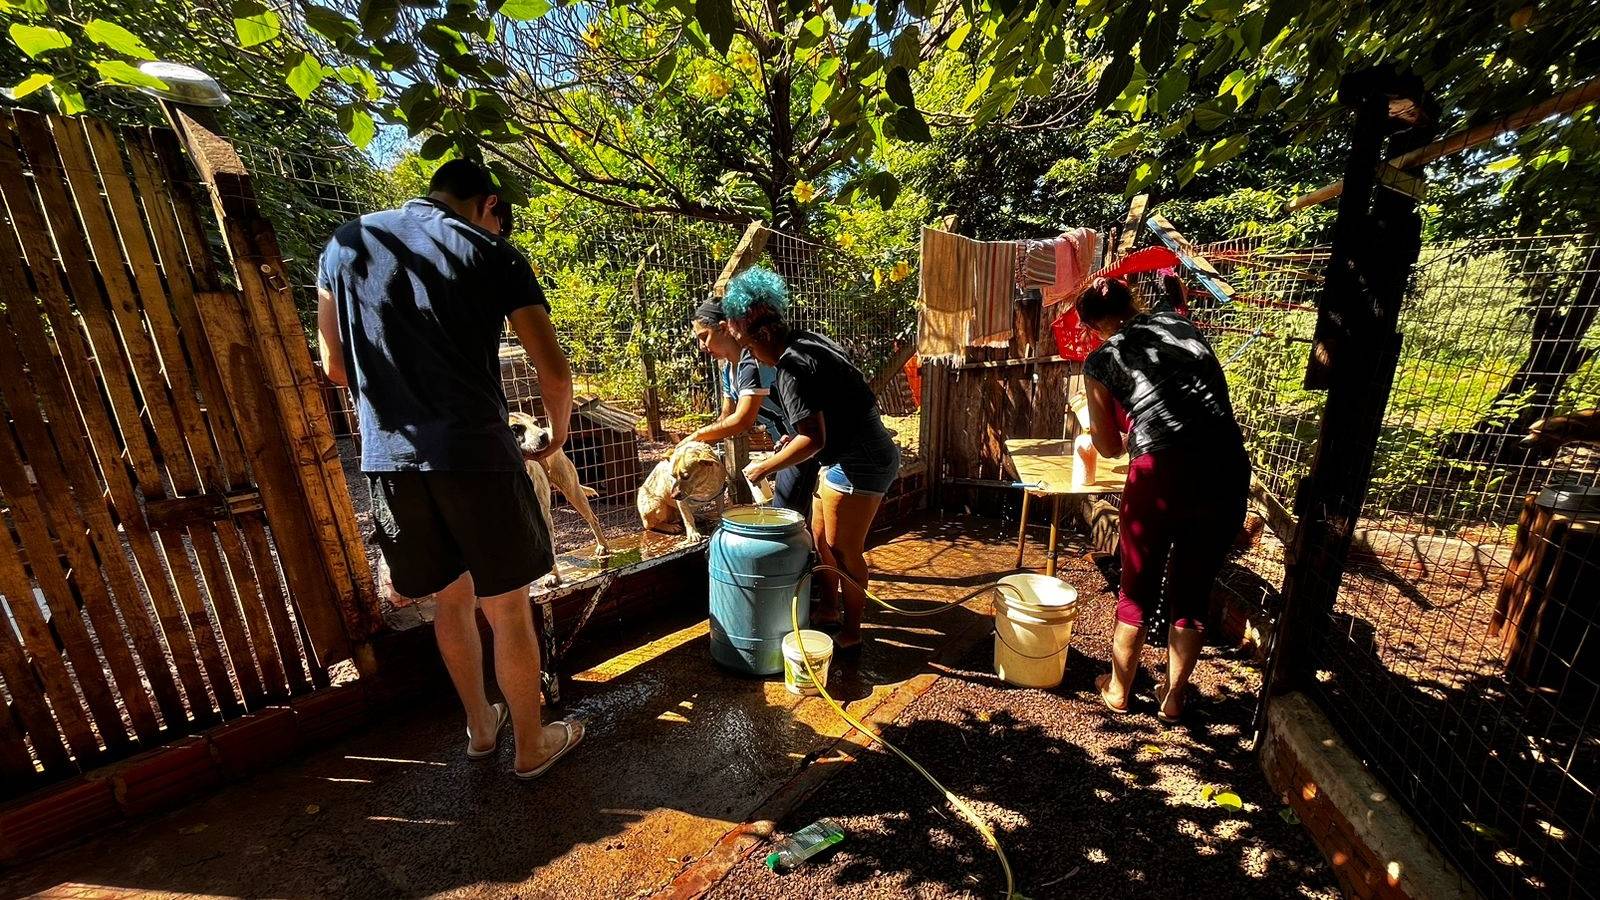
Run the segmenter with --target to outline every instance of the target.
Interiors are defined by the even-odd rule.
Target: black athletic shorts
[[[451,585],[464,571],[472,574],[476,596],[489,597],[527,586],[552,570],[554,563],[550,541],[531,482],[524,470],[510,471],[408,471],[367,473],[372,498],[373,536],[388,564],[394,589],[403,596],[419,599]]]

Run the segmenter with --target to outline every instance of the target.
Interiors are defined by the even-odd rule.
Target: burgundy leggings
[[[1131,461],[1119,519],[1121,578],[1116,621],[1142,628],[1164,601],[1173,626],[1203,630],[1212,585],[1242,525],[1247,503],[1249,467],[1241,449],[1214,453],[1190,447],[1154,451]]]

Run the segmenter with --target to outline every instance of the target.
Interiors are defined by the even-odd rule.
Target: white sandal
[[[565,736],[565,744],[542,764],[532,770],[526,771],[514,771],[515,778],[526,781],[536,779],[548,770],[565,755],[581,742],[586,733],[586,728],[579,722],[574,738],[574,723],[563,719],[550,724],[557,724],[562,726]]]
[[[507,705],[503,703],[494,703],[491,708],[496,712],[497,719],[494,731],[494,741],[490,747],[484,750],[476,750],[472,749],[473,737],[470,728],[467,729],[468,741],[466,752],[467,758],[473,760],[481,760],[495,755],[498,749],[498,736],[503,730],[509,720],[510,713]]]

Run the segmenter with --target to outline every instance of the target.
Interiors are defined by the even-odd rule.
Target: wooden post
[[[1137,239],[1139,227],[1144,218],[1150,197],[1146,194],[1138,194],[1130,201],[1129,210],[1120,228],[1118,242],[1116,248],[1116,256],[1120,257],[1132,252]]]
[[[737,274],[755,263],[765,249],[771,233],[763,222],[755,221],[749,225],[718,278],[714,287],[715,296],[721,297],[725,295],[729,283]],[[749,463],[749,436],[741,434],[724,440],[724,458],[730,499],[737,504],[748,504],[754,501],[750,486],[744,477],[743,470]]]
[[[209,190],[239,288],[237,298],[211,293],[209,302],[238,302],[251,334],[217,335],[212,348],[251,346],[262,371],[250,374],[236,359],[218,359],[223,371],[237,378],[254,378],[270,393],[271,409],[236,408],[241,425],[249,415],[268,419],[255,425],[276,433],[271,454],[288,454],[299,497],[284,498],[285,485],[261,485],[269,519],[281,525],[273,530],[280,537],[298,521],[308,521],[321,577],[313,577],[304,560],[295,562],[291,587],[302,607],[314,640],[326,645],[314,648],[322,665],[328,652],[343,655],[333,636],[312,627],[323,588],[331,591],[328,601],[340,615],[348,638],[359,641],[381,628],[375,584],[359,532],[322,395],[273,228],[259,210],[251,176],[231,145],[220,135],[211,112],[164,102],[162,106]],[[358,665],[364,668],[371,662],[359,643],[355,648]]]
[[[645,415],[649,437],[653,442],[665,439],[665,431],[662,423],[657,375],[654,355],[648,343],[647,315],[648,311],[644,289],[644,281],[648,260],[659,248],[659,244],[654,244],[642,254],[635,271],[632,285],[640,337],[639,347],[645,375]]]
[[[1366,494],[1383,417],[1399,356],[1398,316],[1410,271],[1421,250],[1421,221],[1414,196],[1376,186],[1376,175],[1386,136],[1398,125],[1390,116],[1390,99],[1406,88],[1387,67],[1346,75],[1339,95],[1358,109],[1346,170],[1346,190],[1335,226],[1333,251],[1320,304],[1319,339],[1312,368],[1330,388],[1310,473],[1301,483],[1296,500],[1299,525],[1286,578],[1283,610],[1268,663],[1267,685],[1271,694],[1307,684],[1318,641],[1328,624]],[[1391,140],[1391,149],[1404,150],[1427,141],[1427,127],[1410,127]],[[1258,736],[1264,708],[1258,711]]]

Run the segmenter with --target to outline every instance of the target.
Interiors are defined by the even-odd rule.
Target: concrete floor
[[[803,700],[785,692],[780,681],[742,678],[718,670],[708,661],[704,609],[673,610],[667,597],[662,618],[623,645],[590,647],[588,668],[576,676],[567,694],[569,709],[590,722],[586,744],[537,783],[511,780],[509,745],[493,760],[471,763],[463,757],[463,719],[448,695],[419,700],[416,708],[294,763],[235,785],[173,813],[144,820],[0,876],[0,896],[216,895],[294,897],[496,896],[581,898],[645,896],[663,887],[834,743],[845,729],[817,698]],[[1010,570],[1013,537],[990,525],[968,530],[948,522],[917,525],[872,552],[887,595],[954,598]],[[970,636],[988,616],[986,599],[937,616],[912,620],[869,613],[869,636],[875,639],[858,673],[834,681],[834,691],[862,716],[886,701],[955,635]]]

